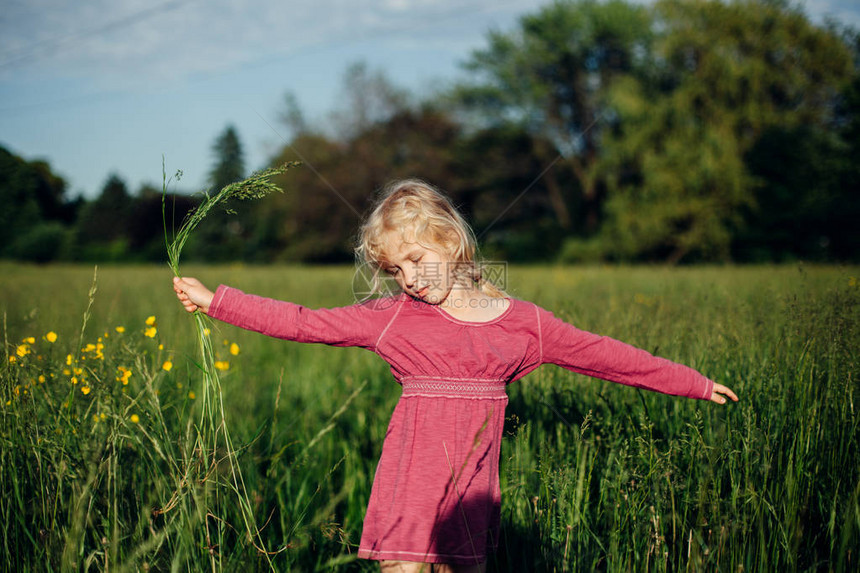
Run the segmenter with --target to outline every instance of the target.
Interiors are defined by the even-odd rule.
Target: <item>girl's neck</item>
[[[509,299],[491,297],[472,285],[458,284],[453,287],[444,301],[438,305],[441,310],[456,319],[468,322],[487,322],[499,317],[506,311],[510,303]]]

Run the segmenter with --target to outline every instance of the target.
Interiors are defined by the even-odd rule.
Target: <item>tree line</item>
[[[860,216],[860,42],[856,31],[833,23],[816,25],[795,5],[779,0],[663,0],[647,6],[620,1],[585,1],[557,1],[521,18],[512,30],[492,32],[464,63],[468,78],[445,90],[420,98],[397,87],[383,74],[356,63],[344,75],[342,105],[326,123],[310,124],[292,95],[285,96],[281,118],[291,137],[270,163],[299,160],[304,163],[278,180],[285,192],[257,204],[239,205],[202,229],[186,253],[202,260],[340,262],[352,260],[353,234],[374,193],[392,178],[419,177],[444,188],[473,224],[486,257],[517,261],[651,261],[682,263],[715,261],[858,260],[860,236],[853,228]],[[0,194],[16,210],[0,215],[1,256],[33,260],[164,260],[160,189],[142,188],[132,196],[118,175],[111,175],[97,199],[66,199],[64,182],[43,162],[29,162],[0,149]],[[212,189],[247,176],[237,129],[229,125],[213,144]],[[193,195],[170,195],[170,216],[181,217],[194,203]]]

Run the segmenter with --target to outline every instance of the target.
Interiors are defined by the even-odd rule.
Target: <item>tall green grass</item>
[[[860,451],[858,447],[858,348],[860,317],[860,268],[787,267],[629,268],[516,267],[509,269],[508,291],[546,307],[582,328],[613,336],[696,368],[736,390],[742,401],[724,406],[652,394],[582,377],[548,365],[511,387],[502,452],[502,536],[489,571],[856,571],[860,544]],[[194,456],[194,422],[200,416],[199,381],[194,327],[173,297],[168,268],[120,267],[101,269],[90,309],[91,267],[0,265],[0,295],[6,353],[0,371],[0,525],[3,529],[0,569],[12,571],[211,570],[213,554],[227,571],[269,570],[267,561],[243,533],[243,511],[236,505],[218,517],[224,535],[218,544],[201,544],[195,531],[208,517],[173,510],[188,461]],[[354,558],[373,475],[389,417],[400,392],[383,363],[368,351],[286,343],[217,324],[210,335],[218,360],[230,363],[221,374],[225,408],[255,519],[275,569],[286,571],[370,571],[375,565]],[[351,269],[224,266],[182,269],[212,285],[223,282],[254,292],[320,307],[351,303]],[[91,388],[86,394],[62,372],[71,353]],[[225,492],[225,468],[216,466],[211,483]],[[127,386],[116,379],[120,364],[134,370]],[[150,315],[157,316],[157,336],[144,335]],[[31,353],[17,357],[18,347],[32,335]],[[103,343],[102,360],[83,349]],[[51,330],[59,336],[53,344],[43,337]]]
[[[198,538],[179,536],[187,543],[179,548],[179,553],[195,553],[195,546],[205,548],[212,573],[223,570],[222,552],[218,548],[239,542],[243,534],[274,571],[270,553],[258,527],[229,428],[219,372],[227,362],[218,360],[211,336],[212,321],[200,311],[195,311],[193,315],[199,352],[196,364],[201,382],[199,422],[193,426],[193,446],[186,447],[182,465],[176,468],[174,480],[177,484],[172,501],[179,514],[174,521],[185,527],[197,522]],[[185,216],[178,229],[171,229],[168,224],[167,190],[170,183],[163,168],[162,211],[165,243],[169,266],[175,277],[181,277],[180,262],[184,245],[211,211],[225,207],[235,201],[261,199],[271,193],[282,190],[269,180],[298,164],[290,163],[253,174],[249,178],[229,184],[214,194],[205,193],[201,202]],[[225,520],[230,504],[239,506],[242,524],[241,532]],[[181,170],[175,177],[181,177]]]

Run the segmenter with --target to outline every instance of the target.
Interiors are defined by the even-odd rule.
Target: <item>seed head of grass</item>
[[[184,245],[191,233],[213,208],[230,200],[245,200],[260,199],[274,192],[281,192],[280,188],[269,180],[273,177],[281,174],[300,164],[296,162],[288,162],[278,166],[256,172],[246,179],[228,185],[224,187],[214,195],[205,194],[203,201],[193,210],[189,213],[174,236],[172,241],[168,240],[166,210],[165,200],[168,182],[165,172],[163,170],[163,189],[162,202],[165,233],[165,240],[167,247],[169,264],[175,274],[179,277],[179,259]]]

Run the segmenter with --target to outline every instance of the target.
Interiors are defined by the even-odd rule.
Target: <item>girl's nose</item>
[[[417,277],[417,268],[414,264],[403,269],[404,281],[407,287],[411,288],[416,283]]]

